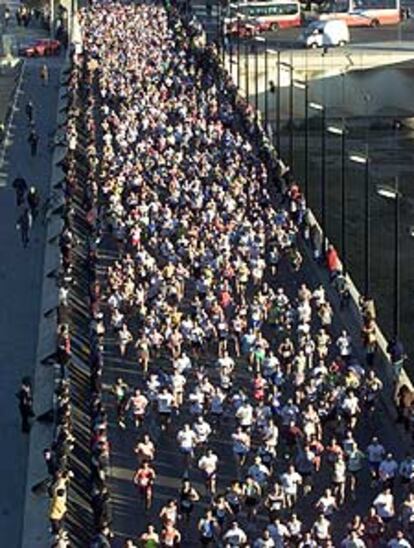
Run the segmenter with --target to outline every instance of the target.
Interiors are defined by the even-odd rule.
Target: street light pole
[[[237,18],[237,88],[240,89],[240,73],[241,75],[240,66],[240,15],[238,15]]]
[[[364,287],[365,297],[368,297],[370,292],[370,283],[371,261],[370,250],[371,246],[370,217],[370,201],[369,182],[370,184],[369,175],[369,166],[370,160],[368,152],[368,145],[366,145],[366,155],[354,154],[349,156],[350,160],[356,163],[364,165],[364,223],[365,226],[364,231],[364,261],[365,265],[364,270],[365,270],[364,277]]]
[[[267,64],[267,42],[265,37],[256,36],[254,40],[255,40],[255,102],[256,122],[258,121],[259,107],[259,78],[258,55],[258,47],[259,43],[264,43],[264,49],[265,61]],[[265,98],[267,95],[267,79],[266,68],[265,71]]]
[[[258,112],[258,97],[259,93],[258,86],[258,47],[256,42],[254,46],[255,62],[255,117],[257,122]]]
[[[325,135],[326,127],[326,116],[325,107],[322,105],[314,102],[310,102],[309,107],[319,112],[321,117],[321,223],[324,237],[323,240],[323,249],[325,252],[326,244],[326,236],[327,232],[326,219],[326,140]]]
[[[289,165],[291,170],[293,170],[293,166],[294,142],[293,113],[293,67],[294,66],[290,65],[289,70],[290,81],[289,94]]]
[[[227,37],[229,48],[229,71],[231,79],[232,81],[233,79],[233,48],[232,35],[228,33]]]
[[[400,328],[400,205],[402,196],[399,190],[399,180],[397,175],[395,181],[395,185],[391,187],[384,185],[377,186],[377,193],[384,198],[394,200],[394,289],[393,312],[393,330],[395,340],[399,340]]]
[[[370,281],[371,261],[370,252],[371,244],[370,221],[370,210],[369,187],[369,159],[367,156],[365,164],[365,229],[365,297],[368,297],[370,293]]]
[[[277,110],[277,130],[276,128],[277,134],[277,152],[280,156],[280,151],[281,139],[280,135],[281,119],[281,93],[280,86],[281,82],[280,73],[280,58],[281,54],[280,50],[277,50]]]
[[[293,67],[291,64],[284,62],[279,62],[278,65],[279,67],[282,66],[289,72],[289,150],[288,152],[289,164],[291,171],[293,168],[293,71],[294,73]]]
[[[347,203],[346,171],[345,157],[346,151],[346,131],[345,126],[342,131],[341,140],[341,205],[342,203],[341,212],[341,248],[343,267],[343,271],[345,275],[347,268],[347,250],[346,227]]]
[[[293,80],[293,86],[298,89],[304,91],[304,194],[306,202],[308,203],[308,192],[309,170],[309,158],[308,147],[309,145],[308,141],[309,137],[309,107],[308,103],[309,93],[309,87],[308,82],[306,77],[304,81],[298,80]]]
[[[305,109],[304,113],[305,119],[305,148],[304,152],[305,156],[305,197],[306,203],[308,203],[309,195],[309,109],[308,105],[309,101],[309,85],[307,81],[307,76],[306,76],[304,92],[305,103],[304,105]]]
[[[244,51],[244,55],[245,75],[245,87],[246,101],[249,102],[249,61],[248,50],[248,46],[249,45],[245,44]]]
[[[394,260],[394,335],[396,340],[399,340],[400,328],[400,201],[399,182],[397,177],[396,182],[395,214],[394,223],[395,249]]]
[[[324,107],[322,110],[321,124],[322,122],[321,139],[321,166],[322,170],[321,175],[321,210],[322,224],[324,236],[324,245],[326,246],[327,225],[326,220],[326,127],[326,111]]]
[[[221,4],[220,0],[216,0],[217,2],[217,16],[216,21],[217,41],[218,55],[220,58],[221,46]]]
[[[265,88],[264,86],[265,91],[264,102],[265,100],[264,107],[265,132],[266,131],[267,133],[268,121],[268,52],[267,47],[265,47],[264,57],[264,61],[265,67],[264,66],[265,76]],[[266,46],[267,46],[267,40],[265,45]]]
[[[343,122],[343,127],[339,128],[332,126],[327,127],[327,132],[341,136],[341,255],[343,267],[343,273],[345,274],[347,270],[347,252],[346,229],[347,202],[346,173],[345,174],[346,167],[345,163],[346,147],[346,128]]]

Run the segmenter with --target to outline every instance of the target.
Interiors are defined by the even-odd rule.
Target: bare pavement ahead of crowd
[[[0,427],[2,452],[0,462],[1,489],[0,494],[0,530],[3,544],[12,547],[20,547],[21,541],[29,436],[21,432],[16,395],[23,376],[33,376],[38,335],[42,273],[45,247],[45,227],[39,218],[35,222],[28,248],[23,248],[16,225],[18,213],[12,183],[17,174],[24,177],[29,185],[33,185],[39,190],[42,200],[47,196],[49,186],[52,151],[50,147],[51,135],[55,128],[59,70],[62,58],[50,58],[46,60],[49,70],[49,83],[46,88],[40,81],[39,72],[42,60],[27,60],[23,68],[12,114],[10,132],[4,156],[0,146],[0,297],[1,306],[0,323],[0,351],[2,358],[0,373]],[[33,103],[36,128],[39,135],[38,155],[32,158],[28,141],[28,125],[24,107],[30,99]]]

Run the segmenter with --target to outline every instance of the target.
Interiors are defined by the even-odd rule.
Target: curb
[[[18,73],[16,76],[16,81],[14,89],[11,95],[13,98],[12,104],[8,108],[5,119],[4,124],[5,129],[3,138],[0,144],[0,169],[3,167],[6,155],[7,150],[10,144],[10,138],[11,128],[13,121],[14,114],[17,109],[17,104],[23,79],[25,67],[25,60],[19,62],[18,67]]]

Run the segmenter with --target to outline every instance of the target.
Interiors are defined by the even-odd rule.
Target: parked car
[[[27,57],[40,57],[58,55],[60,54],[61,46],[60,41],[52,39],[39,39],[25,45],[22,45],[19,49],[19,55]]]

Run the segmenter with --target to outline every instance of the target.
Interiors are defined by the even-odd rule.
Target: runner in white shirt
[[[171,419],[171,415],[174,404],[174,397],[168,389],[164,387],[157,397],[157,404],[161,427],[162,430],[166,430]]]
[[[247,536],[243,529],[239,526],[237,522],[233,521],[231,526],[228,530],[223,536],[224,546],[227,548],[239,548],[247,543]]]
[[[316,508],[318,512],[322,514],[326,517],[330,517],[338,508],[335,496],[332,493],[330,489],[326,489],[323,496],[320,498],[316,504]]]
[[[246,402],[238,407],[235,415],[240,425],[244,429],[249,429],[253,422],[253,408],[251,404]]]
[[[312,527],[312,531],[316,540],[321,542],[325,542],[331,539],[331,523],[326,517],[321,514],[314,523]]]
[[[392,494],[391,489],[388,488],[383,491],[377,495],[373,502],[373,506],[376,508],[377,514],[381,517],[383,521],[388,522],[395,516],[394,498]]]
[[[184,424],[183,429],[178,432],[177,436],[177,440],[180,450],[185,456],[186,466],[188,466],[194,454],[194,449],[196,445],[197,441],[197,436],[195,432],[191,429],[189,424]]]
[[[127,403],[126,410],[131,409],[132,413],[135,427],[138,428],[142,423],[144,419],[145,412],[148,404],[148,399],[143,395],[139,389],[135,389],[133,397],[132,395]]]
[[[192,366],[191,361],[191,359],[185,354],[187,353],[182,352],[179,358],[175,359],[173,362],[173,366],[175,370],[182,374],[190,370]]]
[[[199,416],[196,422],[192,426],[193,431],[195,432],[197,437],[196,439],[199,446],[207,443],[209,437],[212,431],[210,424],[204,420],[202,416]]]
[[[341,409],[346,419],[351,430],[355,427],[357,421],[357,417],[360,412],[359,399],[352,390],[349,390],[345,396],[341,404]]]
[[[235,362],[234,362],[233,358],[231,358],[228,351],[225,351],[223,357],[222,357],[218,359],[217,364],[220,369],[223,368],[233,371],[235,366]]]
[[[336,345],[338,348],[340,356],[346,360],[351,354],[352,352],[352,341],[346,330],[343,330],[340,335],[336,341]]]
[[[188,399],[190,403],[190,413],[193,415],[201,415],[204,410],[205,396],[199,385],[197,385],[192,392],[188,395]]]
[[[294,543],[298,543],[301,538],[302,538],[303,526],[302,522],[298,519],[297,513],[293,513],[287,523],[287,525],[289,532],[290,536],[289,538],[291,543],[296,544]]]
[[[302,478],[300,474],[296,471],[293,465],[289,465],[287,472],[281,475],[281,484],[285,495],[286,503],[286,508],[292,508],[296,503],[298,495],[298,489],[302,482]]]
[[[155,446],[150,437],[149,434],[145,433],[141,442],[140,440],[135,447],[134,451],[138,458],[140,466],[142,465],[143,461],[152,462],[155,457]]]
[[[206,487],[207,491],[213,496],[216,492],[216,481],[217,477],[218,457],[212,450],[213,449],[208,449],[205,455],[200,458],[198,462],[198,467],[203,473],[205,479]]]
[[[232,435],[233,447],[233,453],[235,457],[238,469],[243,466],[250,449],[251,443],[251,439],[248,433],[243,431],[241,427],[238,427]]]
[[[183,399],[184,390],[186,383],[186,377],[180,373],[176,369],[170,377],[170,381],[172,389],[173,396],[176,403],[179,408],[183,404]]]

